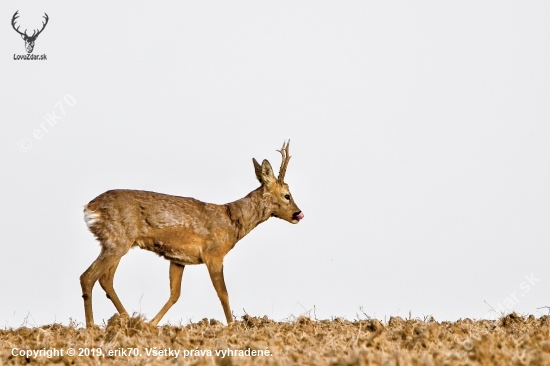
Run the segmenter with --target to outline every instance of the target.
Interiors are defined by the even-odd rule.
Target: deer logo
[[[27,33],[27,29],[23,32],[19,31],[19,25],[16,29],[16,19],[19,18],[18,11],[16,11],[12,18],[12,26],[16,32],[20,34],[22,38],[25,42],[25,47],[28,54],[32,53],[35,43],[37,37],[44,29],[47,24],[49,19],[48,14],[44,13],[45,22],[42,22],[43,25],[41,30],[36,30],[38,29],[33,30],[33,33],[30,37]]]

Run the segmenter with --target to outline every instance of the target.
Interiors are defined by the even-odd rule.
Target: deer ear
[[[268,160],[263,160],[261,167],[261,182],[267,186],[268,187],[272,186],[273,184],[277,181],[275,176],[274,175],[271,165]]]
[[[24,41],[25,39],[25,35],[23,34],[21,34],[21,37]]]
[[[262,169],[260,165],[256,160],[257,159],[253,158],[253,162],[255,171],[256,177],[261,184],[263,183],[262,180]]]

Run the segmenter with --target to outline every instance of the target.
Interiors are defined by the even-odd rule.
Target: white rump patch
[[[99,221],[100,217],[99,213],[93,212],[95,211],[88,210],[88,208],[85,208],[84,213],[84,219],[88,228],[91,228],[95,223]]]

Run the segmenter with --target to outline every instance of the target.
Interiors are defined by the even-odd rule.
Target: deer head
[[[284,182],[284,178],[290,157],[289,152],[289,140],[281,149],[276,151],[281,152],[282,160],[278,178],[275,177],[272,167],[268,160],[263,160],[261,166],[254,158],[253,160],[256,176],[264,189],[263,196],[268,203],[271,212],[271,216],[277,217],[292,223],[297,224],[304,216],[303,212],[299,209],[294,201],[289,189],[288,185]]]
[[[20,34],[22,38],[25,42],[25,46],[27,53],[32,53],[34,47],[35,41],[38,36],[44,29],[48,22],[49,18],[45,12],[45,22],[42,22],[43,25],[41,30],[33,30],[33,34],[31,36],[27,35],[27,29],[23,33],[19,31],[19,25],[16,29],[16,23],[15,25],[16,20],[19,16],[17,10],[12,19],[12,26],[16,32]]]

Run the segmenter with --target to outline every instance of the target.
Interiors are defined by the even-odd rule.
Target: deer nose
[[[304,215],[302,211],[298,211],[300,212],[295,212],[292,217],[294,220],[298,220],[298,221],[304,218]]]

